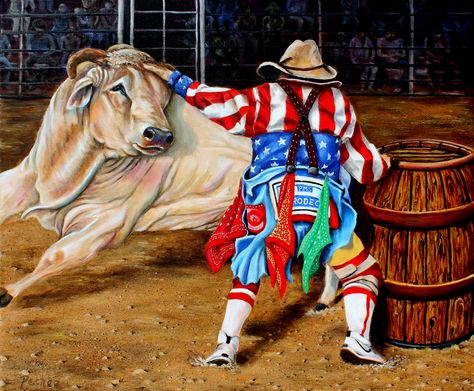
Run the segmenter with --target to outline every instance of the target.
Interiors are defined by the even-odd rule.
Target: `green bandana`
[[[305,293],[309,292],[310,279],[319,268],[319,261],[322,251],[327,245],[332,243],[329,227],[329,195],[328,180],[326,176],[320,197],[320,203],[315,221],[309,232],[305,236],[299,248],[298,257],[303,256],[302,287]]]

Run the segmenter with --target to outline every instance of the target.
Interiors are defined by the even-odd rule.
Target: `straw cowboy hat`
[[[278,63],[269,61],[261,63],[257,69],[257,74],[264,78],[275,78],[282,74],[303,79],[307,79],[309,81],[325,83],[333,80],[337,76],[337,71],[332,67],[323,63],[319,49],[315,41],[310,39],[304,41],[296,40],[288,47]]]

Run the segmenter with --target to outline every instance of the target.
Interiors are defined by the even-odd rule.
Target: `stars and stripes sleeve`
[[[222,126],[231,133],[236,134],[247,135],[247,130],[251,127],[247,120],[249,114],[252,110],[252,105],[255,106],[255,98],[253,93],[253,89],[242,90],[238,90],[222,87],[213,87],[194,81],[189,87],[186,94],[186,101],[190,104],[196,107],[208,118]]]
[[[388,170],[388,165],[380,155],[375,146],[367,140],[362,131],[353,107],[347,97],[338,88],[327,88],[322,91],[318,99],[320,119],[320,131],[326,132],[334,135],[339,138],[341,143],[340,150],[340,162],[353,178],[359,182],[365,184],[374,182],[382,178]]]
[[[249,137],[253,136],[253,129],[256,107],[259,107],[257,87],[244,90],[238,90],[222,87],[212,87],[193,80],[177,71],[173,71],[168,80],[169,87],[183,97],[187,102],[200,110],[206,117],[222,126],[230,133],[244,135]]]

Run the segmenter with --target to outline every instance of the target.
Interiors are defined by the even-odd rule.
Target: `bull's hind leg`
[[[325,280],[324,287],[323,291],[320,296],[315,307],[316,311],[321,311],[327,308],[333,304],[335,300],[339,283],[339,279],[337,277],[334,271],[330,266],[325,266]]]
[[[28,167],[26,158],[21,164],[0,174],[0,224],[9,217],[18,213],[22,212],[34,204],[38,201],[38,195],[35,189],[36,174]]]
[[[15,283],[6,286],[6,290],[0,287],[0,306],[5,306],[14,298],[34,283],[52,276],[59,274],[65,270],[80,266],[92,259],[97,252],[107,246],[114,238],[122,228],[124,223],[124,217],[123,213],[114,211],[103,215],[96,221],[88,225],[79,231],[73,232],[62,238],[48,249],[43,255],[34,271]]]

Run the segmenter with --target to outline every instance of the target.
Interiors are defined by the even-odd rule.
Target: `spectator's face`
[[[59,5],[58,10],[58,11],[62,13],[66,13],[68,11],[67,6],[63,3]]]
[[[395,32],[390,32],[390,31],[385,33],[385,36],[387,40],[392,41],[395,39]]]

